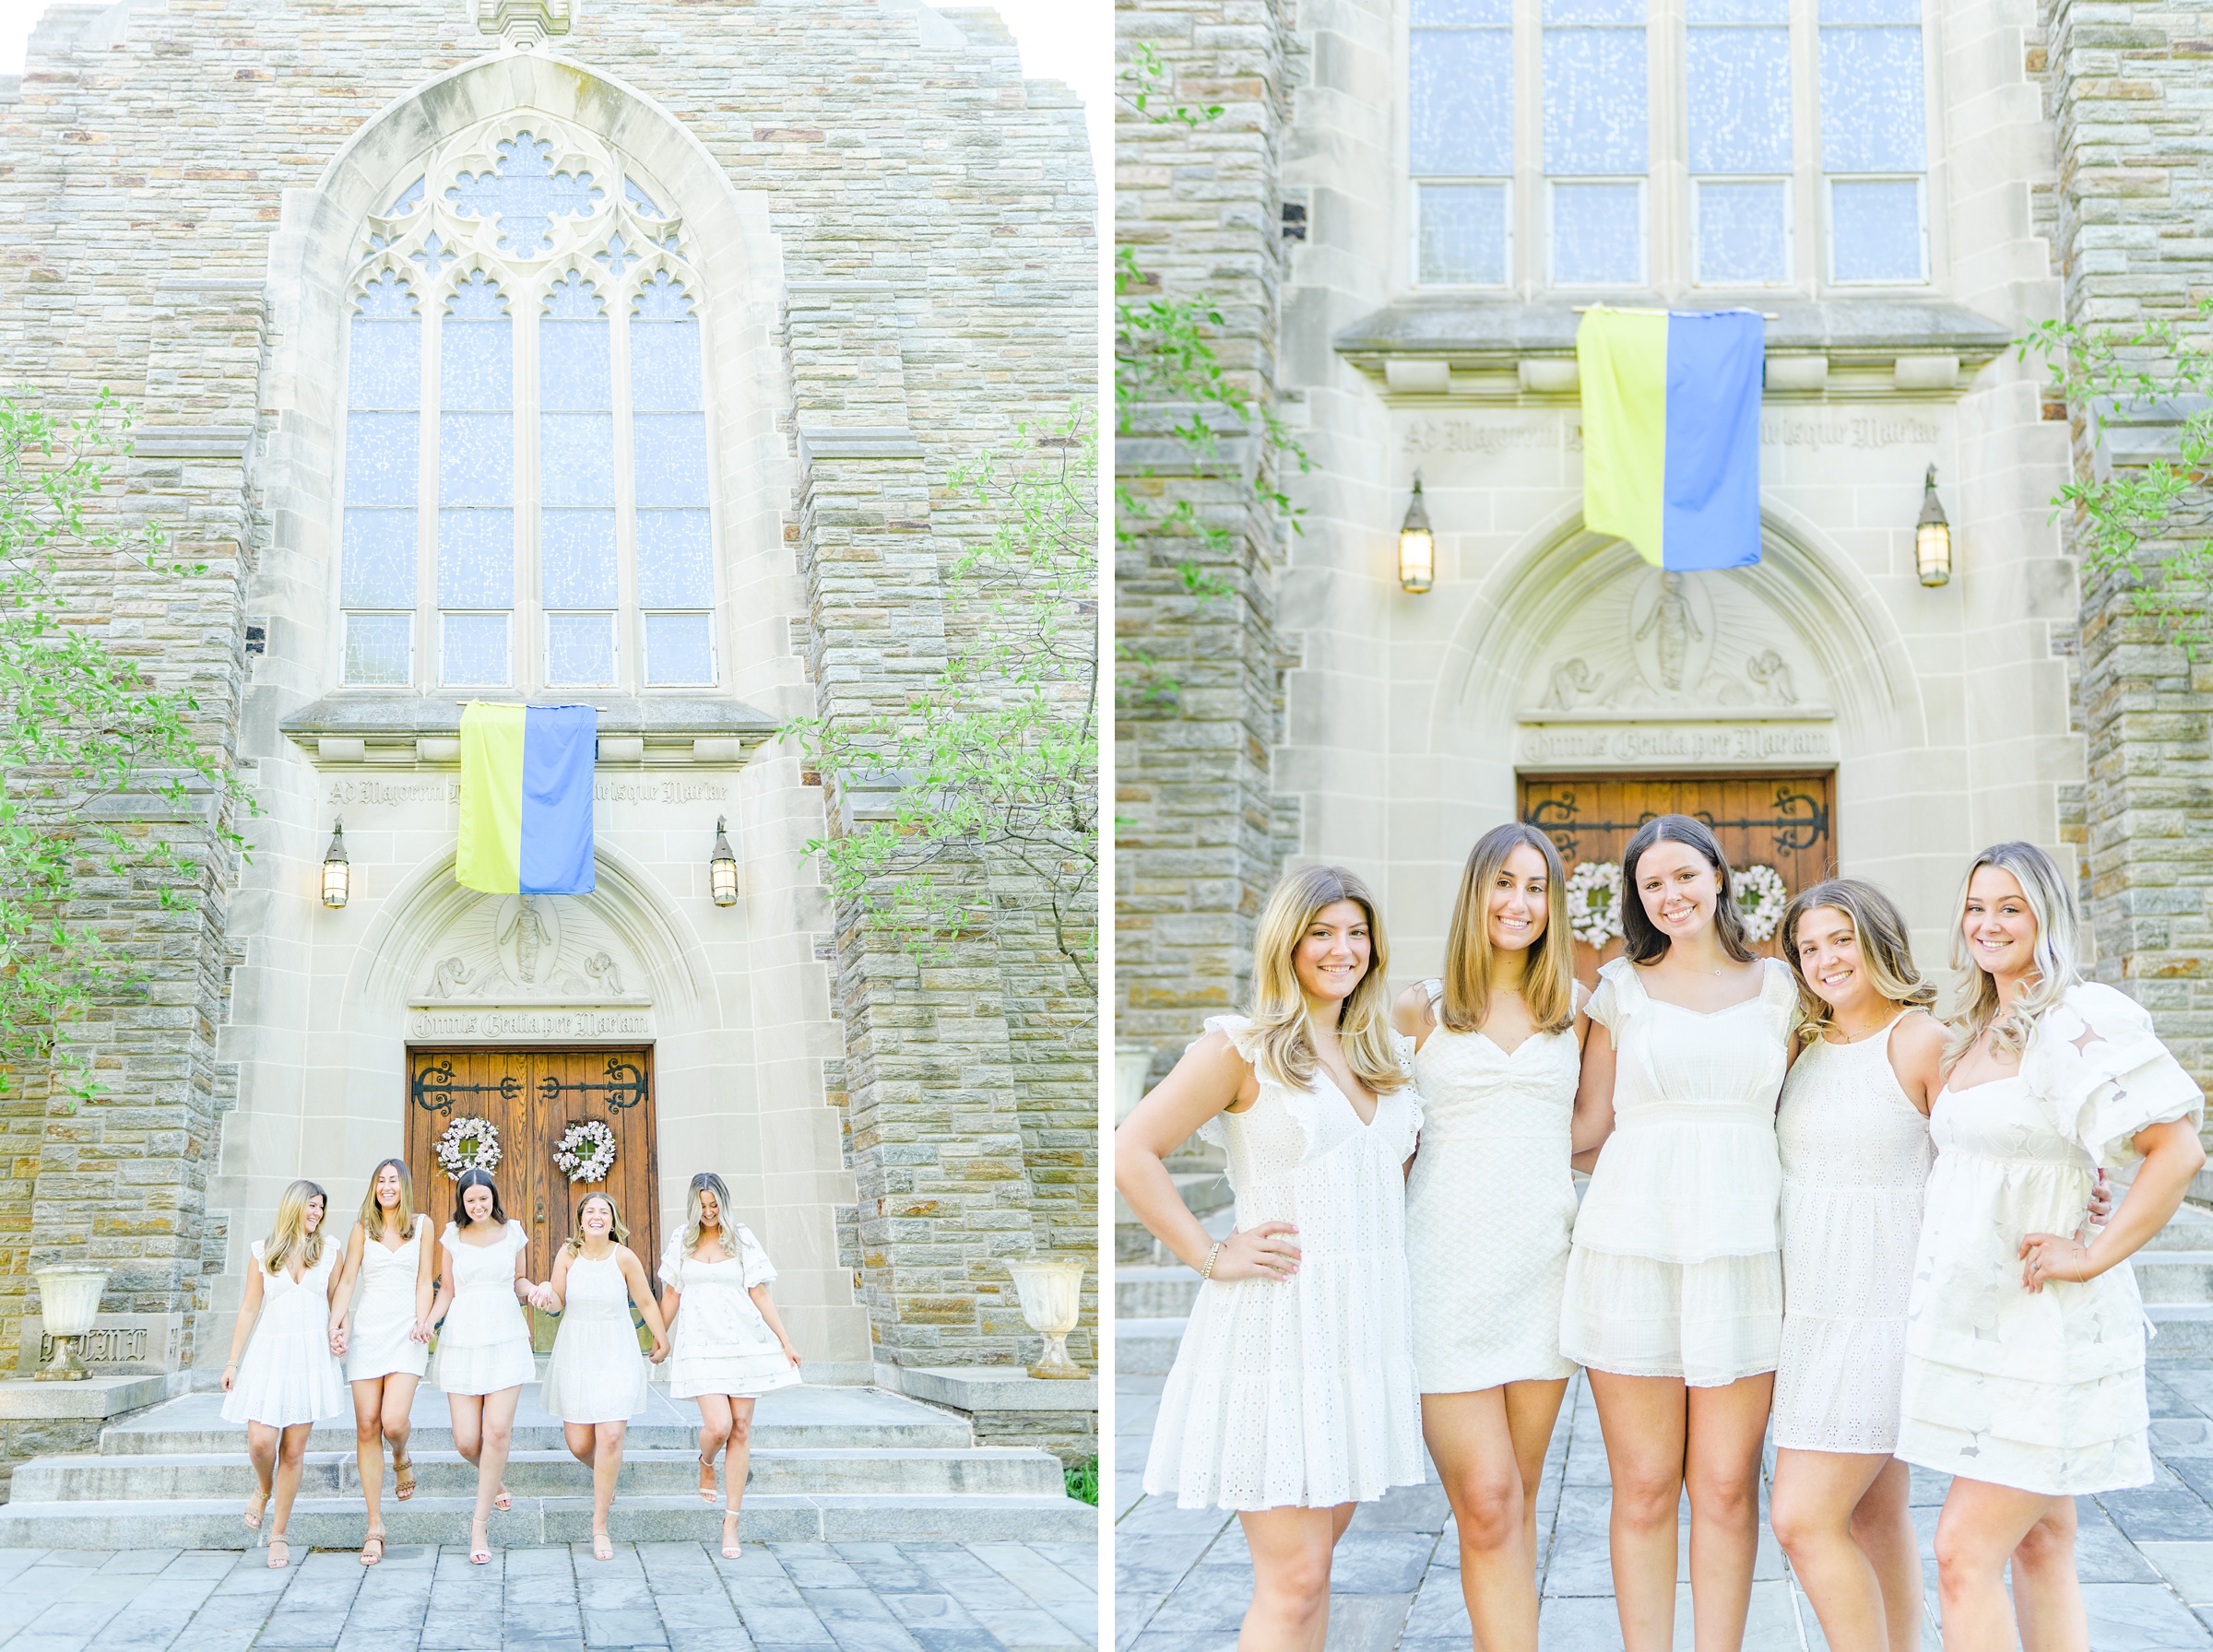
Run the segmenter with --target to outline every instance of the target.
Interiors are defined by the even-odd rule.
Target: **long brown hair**
[[[1853,879],[1829,879],[1801,891],[1787,903],[1781,926],[1781,950],[1798,985],[1798,1021],[1801,1032],[1809,1038],[1822,1037],[1832,1024],[1833,1011],[1805,974],[1799,955],[1797,929],[1807,914],[1825,907],[1841,914],[1852,926],[1854,940],[1869,981],[1880,997],[1897,1006],[1928,1009],[1937,1001],[1937,987],[1921,976],[1912,959],[1906,923],[1890,898],[1874,885]]]
[[[609,1207],[610,1218],[609,1236],[611,1244],[618,1245],[625,1244],[629,1235],[629,1231],[621,1215],[618,1203],[611,1193],[597,1187],[584,1194],[575,1206],[572,1231],[563,1246],[572,1257],[581,1254],[585,1242],[583,1216],[586,1206],[595,1199],[603,1201]]]
[[[359,1215],[367,1239],[374,1240],[384,1228],[383,1209],[377,1201],[376,1186],[384,1169],[389,1166],[396,1171],[399,1197],[395,1211],[402,1239],[409,1238],[414,1233],[414,1210],[410,1172],[403,1159],[386,1158],[379,1162],[373,1172]]]
[[[1440,1022],[1455,1033],[1478,1031],[1487,1014],[1495,970],[1488,922],[1489,897],[1514,850],[1526,845],[1541,855],[1545,867],[1544,927],[1524,958],[1521,994],[1538,1032],[1556,1032],[1568,1027],[1574,1017],[1574,939],[1567,905],[1564,866],[1548,834],[1524,822],[1513,821],[1492,828],[1477,840],[1468,857],[1447,934]]]
[[[278,1202],[269,1235],[265,1242],[263,1262],[269,1275],[287,1273],[293,1256],[298,1255],[305,1269],[313,1269],[320,1262],[329,1217],[329,1203],[325,1190],[314,1182],[301,1178],[288,1185]],[[306,1207],[316,1198],[325,1200],[324,1218],[311,1233],[305,1226]]]
[[[1405,1086],[1409,1080],[1394,1051],[1386,978],[1388,950],[1375,900],[1363,881],[1344,868],[1316,865],[1285,874],[1272,891],[1256,930],[1253,999],[1250,1017],[1260,1036],[1261,1075],[1297,1090],[1309,1085],[1320,1060],[1307,1032],[1308,1009],[1292,961],[1308,927],[1326,907],[1348,900],[1361,908],[1368,930],[1372,954],[1367,970],[1340,1008],[1338,1036],[1350,1072],[1378,1094]]]
[[[1712,830],[1693,817],[1667,813],[1644,823],[1633,836],[1624,855],[1621,913],[1624,934],[1624,954],[1635,964],[1657,963],[1668,951],[1671,939],[1650,920],[1637,887],[1637,868],[1641,856],[1661,842],[1675,842],[1694,849],[1716,871],[1718,887],[1713,921],[1717,937],[1727,954],[1738,962],[1751,962],[1757,955],[1747,939],[1731,885],[1730,870],[1724,852]]]

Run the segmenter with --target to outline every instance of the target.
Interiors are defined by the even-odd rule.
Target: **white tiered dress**
[[[254,1266],[262,1271],[263,1304],[230,1392],[224,1398],[220,1414],[231,1423],[256,1422],[278,1428],[317,1422],[345,1414],[351,1408],[337,1357],[330,1352],[329,1287],[337,1254],[326,1247],[319,1260],[294,1281],[288,1271],[270,1274],[264,1264],[265,1242],[254,1241],[249,1247]]]
[[[1438,1022],[1413,1060],[1423,1116],[1420,1150],[1407,1187],[1406,1234],[1415,1374],[1423,1394],[1468,1392],[1523,1380],[1565,1379],[1575,1370],[1559,1351],[1560,1309],[1577,1202],[1570,1165],[1572,1113],[1581,1064],[1575,1027],[1529,1036],[1509,1055],[1482,1032],[1454,1032],[1441,1022],[1442,983],[1425,983]]]
[[[1563,1302],[1560,1352],[1570,1361],[1615,1375],[1675,1377],[1693,1386],[1719,1386],[1776,1367],[1782,1305],[1777,1218],[1781,1176],[1775,1133],[1775,1103],[1787,1066],[1787,1037],[1795,1001],[1794,978],[1786,964],[1767,959],[1760,992],[1738,1004],[1707,1014],[1650,997],[1633,963],[1618,958],[1604,965],[1586,1013],[1610,1032],[1616,1052],[1614,1100],[1615,1128],[1603,1148],[1576,1221]]]
[[[597,1262],[580,1253],[571,1258],[563,1288],[563,1309],[541,1390],[540,1402],[545,1411],[565,1422],[592,1423],[627,1421],[645,1410],[648,1396],[648,1363],[639,1348],[628,1291],[617,1257],[611,1252]]]
[[[1824,1452],[1889,1455],[1897,1443],[1907,1313],[1933,1150],[1928,1124],[1899,1086],[1888,1053],[1899,1016],[1878,1032],[1844,1044],[1817,1040],[1799,1056],[1784,1083],[1776,1127],[1783,1179],[1781,1206],[1784,1315],[1771,1421],[1772,1442],[1779,1447]]]
[[[462,1242],[456,1225],[449,1221],[440,1239],[456,1288],[440,1331],[430,1380],[448,1394],[480,1396],[528,1383],[537,1375],[528,1323],[515,1292],[515,1257],[527,1244],[521,1223],[511,1220],[501,1237],[483,1246]]]
[[[669,1394],[671,1398],[694,1398],[706,1395],[753,1397],[803,1381],[750,1293],[751,1289],[773,1281],[778,1275],[749,1227],[737,1223],[738,1256],[706,1263],[684,1255],[681,1232],[669,1239],[657,1273],[662,1281],[680,1293],[669,1360]]]
[[[417,1320],[420,1252],[431,1219],[418,1214],[413,1233],[396,1249],[365,1233],[359,1288],[349,1322],[345,1370],[348,1382],[368,1380],[396,1374],[422,1376],[427,1367],[429,1346],[409,1337]]]
[[[2154,1478],[2148,1445],[2144,1317],[2133,1272],[2126,1261],[2085,1282],[2053,1282],[2032,1293],[2024,1286],[2018,1245],[2028,1232],[2071,1234],[2080,1226],[2096,1170],[2139,1162],[2129,1139],[2150,1125],[2184,1118],[2202,1123],[2203,1095],[2158,1039],[2144,1008],[2109,986],[2080,983],[2040,1017],[2017,1075],[1938,1095],[1931,1118],[1937,1156],[1929,1188],[1908,1319],[1898,1456],[1909,1463],[2044,1495],[2091,1493],[2146,1484]]]
[[[1255,1510],[1284,1506],[1329,1506],[1379,1498],[1391,1486],[1422,1481],[1424,1459],[1409,1317],[1402,1163],[1415,1147],[1423,1113],[1410,1087],[1380,1095],[1372,1121],[1363,1126],[1352,1103],[1320,1069],[1307,1090],[1293,1090],[1260,1075],[1259,1100],[1244,1112],[1219,1114],[1201,1133],[1225,1149],[1239,1230],[1277,1219],[1296,1223],[1300,1265],[1292,1279],[1202,1282],[1162,1397],[1143,1482],[1148,1494],[1176,1496],[1179,1506]],[[1259,1073],[1253,1024],[1244,1017],[1215,1017],[1205,1029],[1223,1032]],[[1402,1063],[1411,1059],[1412,1041],[1393,1035]]]

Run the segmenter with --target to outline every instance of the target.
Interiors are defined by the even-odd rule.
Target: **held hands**
[[[1287,1280],[1297,1271],[1300,1250],[1293,1236],[1297,1231],[1294,1224],[1280,1220],[1261,1222],[1249,1229],[1234,1232],[1221,1246],[1208,1278],[1216,1280],[1230,1281],[1251,1279]]]
[[[347,1351],[348,1328],[346,1320],[343,1316],[331,1322],[329,1328],[328,1341],[331,1353],[335,1356],[343,1356]]]
[[[2046,1283],[2088,1281],[2102,1271],[2092,1257],[2089,1249],[2074,1239],[2033,1232],[2023,1238],[2018,1254],[2025,1262],[2023,1279],[2025,1288],[2031,1292],[2039,1292]]]
[[[432,1328],[429,1321],[423,1320],[415,1323],[408,1332],[408,1339],[428,1345],[432,1339]]]
[[[664,1337],[657,1336],[654,1339],[654,1344],[647,1355],[650,1364],[658,1365],[664,1362],[669,1351],[669,1345]]]
[[[554,1313],[559,1311],[559,1302],[551,1290],[550,1282],[533,1285],[524,1293],[524,1299],[533,1306],[544,1312]]]

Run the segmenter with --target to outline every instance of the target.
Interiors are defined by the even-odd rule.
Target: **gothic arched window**
[[[540,114],[516,113],[444,144],[385,213],[370,217],[351,285],[339,586],[343,683],[431,688],[691,687],[716,681],[714,525],[696,275],[684,254],[683,229],[608,146]]]

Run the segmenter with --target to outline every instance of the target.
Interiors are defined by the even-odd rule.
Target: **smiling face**
[[[1978,867],[1970,878],[1960,922],[1969,954],[1976,965],[1996,979],[2023,978],[2038,972],[2034,953],[2039,924],[2016,875],[1994,864]]]
[[[462,1197],[462,1205],[471,1223],[484,1221],[490,1218],[495,1201],[492,1188],[480,1183],[472,1185],[466,1189]]]
[[[1695,936],[1711,926],[1720,891],[1719,872],[1694,846],[1663,838],[1639,856],[1635,872],[1637,896],[1646,915],[1660,934],[1671,942]]]
[[[387,1163],[380,1168],[375,1180],[374,1187],[376,1202],[380,1207],[389,1210],[396,1208],[400,1204],[401,1192],[399,1175],[396,1166]]]
[[[1320,909],[1308,924],[1293,954],[1294,974],[1310,1003],[1342,1005],[1364,979],[1371,962],[1372,948],[1367,914],[1358,903],[1343,899]]]
[[[312,1233],[317,1231],[323,1220],[326,1209],[324,1195],[318,1194],[310,1198],[306,1203],[302,1220],[303,1233]]]
[[[719,1228],[721,1224],[721,1214],[718,1197],[710,1189],[702,1189],[698,1196],[700,1204],[701,1221],[703,1227]]]
[[[610,1233],[613,1219],[613,1208],[606,1198],[595,1196],[587,1198],[582,1206],[579,1218],[581,1225],[587,1237],[599,1237]]]
[[[1805,978],[1835,1015],[1849,1015],[1878,995],[1863,959],[1856,930],[1849,915],[1832,907],[1814,907],[1800,919],[1795,931],[1798,964]]]
[[[1547,924],[1550,875],[1544,856],[1525,843],[1514,848],[1498,869],[1488,895],[1486,914],[1488,941],[1493,949],[1505,951],[1524,951],[1543,937]]]

